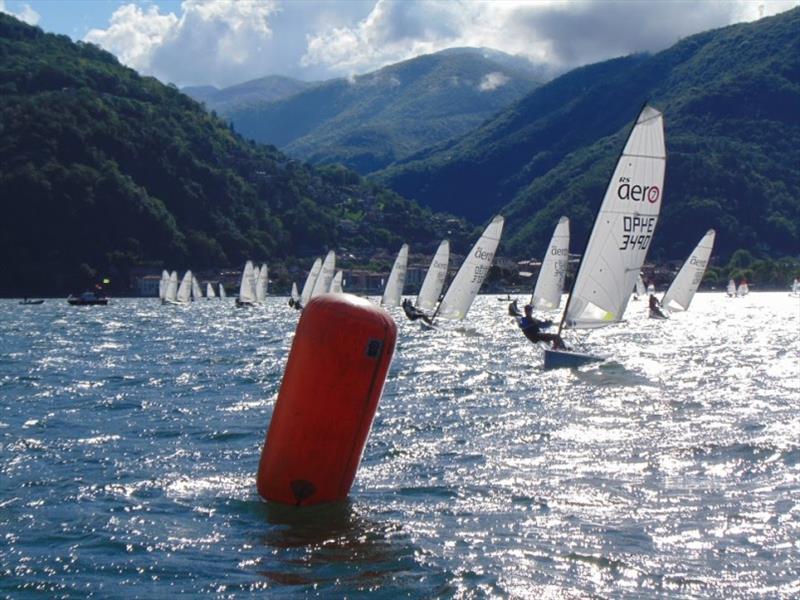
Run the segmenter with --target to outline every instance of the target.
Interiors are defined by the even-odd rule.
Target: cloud
[[[268,20],[276,10],[275,2],[267,0],[256,2],[238,2],[231,0],[183,0],[180,17],[173,13],[161,14],[158,6],[150,6],[146,10],[135,4],[121,5],[113,14],[107,29],[91,29],[83,39],[97,44],[117,55],[122,62],[140,71],[177,84],[213,83],[219,85],[227,85],[264,75],[261,53],[273,34]]]
[[[14,12],[6,8],[4,0],[0,0],[0,12],[8,14],[30,25],[37,25],[40,20],[40,14],[37,12],[27,4],[23,4],[18,12]]]
[[[479,85],[479,91],[494,91],[508,82],[511,78],[500,72],[491,72],[484,76]]]
[[[488,47],[527,57],[534,63],[547,65],[552,73],[577,66],[631,53],[663,50],[683,37],[706,30],[781,12],[798,4],[797,0],[778,0],[714,2],[677,2],[641,0],[577,0],[572,2],[507,0],[502,2],[491,2],[422,0],[414,2],[391,0],[378,0],[370,14],[352,26],[339,26],[307,36],[308,48],[301,60],[304,65],[323,65],[335,73],[362,72],[421,54],[455,46]]]

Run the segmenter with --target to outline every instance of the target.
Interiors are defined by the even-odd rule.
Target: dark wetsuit
[[[662,312],[660,308],[660,304],[655,295],[651,294],[649,300],[649,309],[652,314],[658,317],[662,318],[666,318],[666,315]]]
[[[520,328],[528,339],[535,343],[541,341],[552,343],[555,349],[567,349],[561,337],[557,334],[542,333],[541,329],[552,326],[552,321],[543,321],[530,317],[524,316],[517,319]]]
[[[509,304],[508,308],[508,312],[509,316],[519,317],[523,316],[521,312],[520,312],[518,308],[517,301],[515,300]]]
[[[411,304],[410,300],[406,299],[402,303],[402,307],[406,315],[409,320],[414,321],[418,319],[423,319],[426,323],[431,324],[432,322],[428,315],[419,309],[418,309]]]

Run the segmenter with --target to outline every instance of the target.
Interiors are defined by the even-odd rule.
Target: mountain
[[[196,100],[205,104],[208,109],[221,113],[225,113],[259,103],[282,100],[316,85],[316,83],[303,81],[283,76],[268,76],[220,89],[213,86],[188,86],[181,90]]]
[[[374,175],[374,179],[436,210],[446,210],[478,222],[499,211],[507,216],[504,252],[536,255],[542,252],[560,214],[571,216],[574,240],[585,240],[624,139],[645,100],[664,112],[667,135],[668,158],[663,212],[652,257],[683,258],[708,227],[718,228],[716,253],[726,256],[738,248],[757,249],[760,254],[797,254],[800,250],[800,56],[800,8],[776,16],[694,35],[657,54],[620,58],[574,70],[542,86],[462,138],[425,151]],[[582,242],[575,243],[572,251],[581,251]]]
[[[274,148],[246,141],[188,96],[120,65],[112,55],[90,44],[72,43],[68,37],[49,34],[0,13],[0,212],[0,295],[49,294],[76,291],[101,277],[111,279],[112,291],[125,292],[131,270],[140,266],[177,268],[240,267],[247,258],[285,262],[320,254],[330,247],[369,258],[377,250],[394,251],[404,241],[430,250],[444,235],[463,240],[474,228],[446,215],[435,215],[341,167],[313,168],[289,159]]]
[[[285,99],[221,111],[243,135],[257,141],[274,144],[293,156],[317,164],[342,163],[362,173],[374,171],[426,147],[465,133],[528,92],[537,85],[531,70],[518,68],[521,60],[498,52],[472,49],[452,49],[439,53],[422,56],[389,66],[369,74],[324,82]]]

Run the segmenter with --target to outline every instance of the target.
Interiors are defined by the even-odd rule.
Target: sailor
[[[518,316],[517,321],[518,325],[528,339],[535,343],[541,341],[552,343],[553,349],[568,350],[560,335],[555,334],[544,333],[540,330],[551,327],[554,323],[550,320],[543,321],[537,319],[532,316],[532,305],[529,304],[524,307],[524,316]]]
[[[508,312],[509,316],[518,317],[522,317],[523,315],[519,310],[516,299],[509,304],[508,308]]]
[[[428,325],[432,324],[432,320],[421,310],[413,306],[410,300],[407,298],[402,301],[402,307],[408,319],[413,321],[422,318]]]
[[[651,294],[649,298],[649,308],[651,315],[660,318],[667,318],[665,314],[661,311],[659,302],[655,295]]]

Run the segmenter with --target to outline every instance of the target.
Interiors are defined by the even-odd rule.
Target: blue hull
[[[545,350],[544,363],[544,369],[547,370],[562,368],[576,368],[583,365],[595,362],[601,362],[606,361],[604,357],[578,353],[574,352],[550,350]]]

